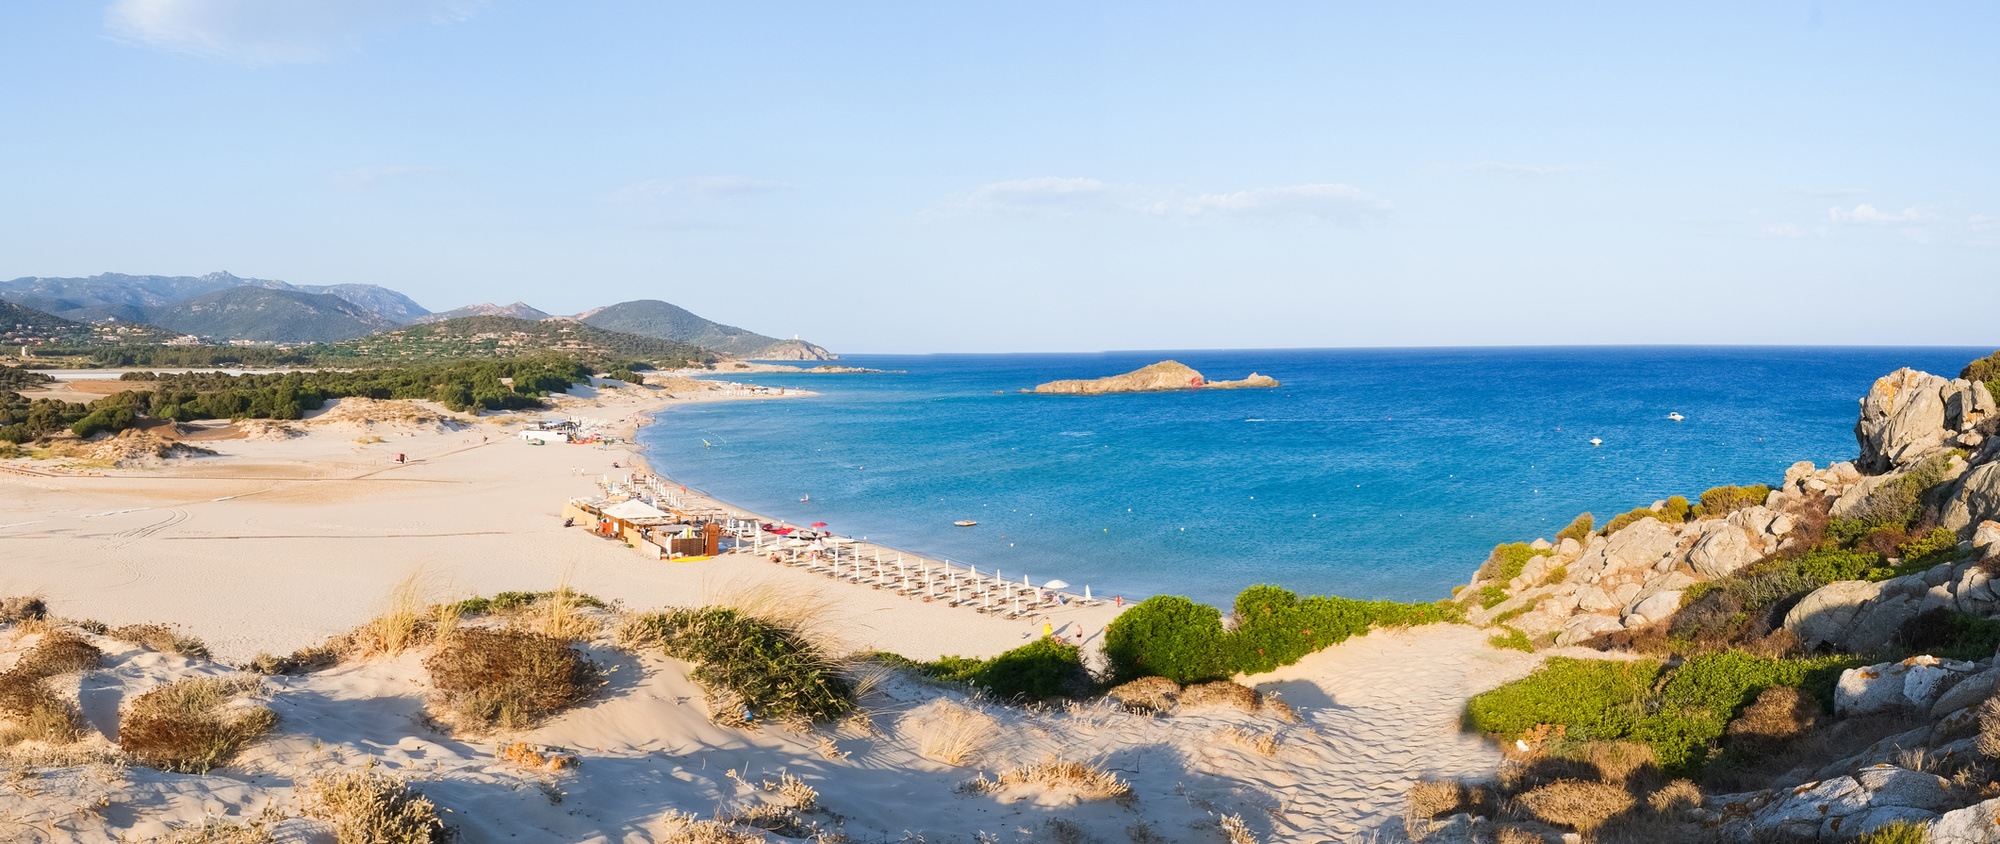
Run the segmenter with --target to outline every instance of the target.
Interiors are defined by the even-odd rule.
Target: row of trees
[[[0,393],[0,440],[18,443],[43,438],[66,429],[82,437],[128,429],[144,418],[180,421],[214,418],[298,419],[334,398],[430,399],[458,412],[542,408],[541,397],[589,381],[590,369],[574,361],[557,357],[459,362],[391,368],[240,375],[206,372],[164,375],[142,372],[126,373],[124,380],[152,383],[154,388],[114,394],[85,405],[50,399],[28,400],[14,392]]]

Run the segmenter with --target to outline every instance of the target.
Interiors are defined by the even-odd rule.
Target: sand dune
[[[429,683],[418,652],[264,680],[260,699],[279,715],[277,730],[223,769],[201,776],[106,764],[61,768],[0,796],[0,821],[50,840],[145,840],[208,818],[241,821],[270,812],[281,840],[323,840],[324,824],[298,818],[298,785],[320,772],[366,767],[409,778],[469,840],[651,841],[671,839],[682,811],[706,818],[778,799],[760,784],[790,774],[819,792],[811,823],[861,840],[989,841],[1104,840],[1223,841],[1222,818],[1237,816],[1260,841],[1397,840],[1403,790],[1419,775],[1479,776],[1496,768],[1498,753],[1456,729],[1465,696],[1527,672],[1537,658],[1488,648],[1477,629],[1435,627],[1363,636],[1247,682],[1292,704],[1299,722],[1226,710],[1140,716],[1103,701],[1042,710],[996,705],[917,678],[892,678],[863,702],[867,718],[810,731],[718,726],[686,664],[600,639],[589,646],[607,684],[588,702],[520,735],[453,735],[428,717]],[[288,436],[207,440],[221,454],[138,471],[74,465],[60,477],[0,475],[0,594],[42,593],[57,615],[112,623],[167,622],[208,641],[219,663],[156,653],[99,636],[105,667],[66,681],[90,724],[88,747],[110,750],[122,704],[178,676],[236,674],[227,664],[317,643],[374,617],[395,584],[419,570],[429,600],[569,585],[630,609],[701,604],[748,589],[771,588],[829,606],[821,630],[845,649],[894,651],[913,657],[999,654],[1040,631],[1040,620],[1007,621],[821,578],[744,555],[671,565],[559,523],[559,507],[634,454],[579,446],[526,446],[504,420],[366,422],[337,408]],[[1098,764],[1131,784],[1130,801],[1094,801],[1037,786],[968,791],[967,781],[1053,756]],[[924,757],[913,711],[956,699],[996,720],[990,745],[956,767]],[[622,390],[569,401],[566,412],[629,423],[664,406],[657,393]],[[557,773],[525,769],[501,759],[500,744],[517,741],[566,749],[582,763]],[[1115,609],[1063,609],[1052,622],[1096,635]],[[24,627],[0,633],[0,661],[29,648],[40,634]]]

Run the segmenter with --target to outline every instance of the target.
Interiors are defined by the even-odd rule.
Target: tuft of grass
[[[38,595],[0,597],[0,622],[42,621],[48,616],[46,601]]]
[[[368,770],[322,775],[306,783],[304,804],[306,816],[328,822],[333,826],[336,844],[440,844],[450,839],[450,831],[440,818],[435,803],[412,789],[405,780]]]
[[[913,735],[918,753],[928,759],[952,766],[962,766],[991,744],[1000,727],[994,719],[982,712],[944,698],[940,698],[909,712],[899,722],[903,732]]]
[[[1537,556],[1551,554],[1549,550],[1538,550],[1526,543],[1505,543],[1496,546],[1478,572],[1479,578],[1494,581],[1503,584],[1519,576],[1523,571],[1528,561]]]
[[[1134,798],[1130,786],[1114,774],[1097,766],[1067,760],[1051,755],[1034,763],[1000,772],[992,779],[981,776],[965,784],[964,790],[974,793],[992,793],[1019,787],[1033,787],[1048,791],[1065,791],[1085,800],[1114,800],[1125,804]]]
[[[669,812],[665,820],[669,830],[661,840],[662,844],[765,844],[767,838],[760,833],[739,828],[733,824],[718,820],[699,820],[690,814]]]
[[[785,620],[749,615],[735,608],[713,606],[645,615],[632,620],[621,633],[627,641],[658,644],[668,655],[698,664],[692,676],[709,690],[717,720],[787,719],[824,720],[837,719],[855,708],[853,684],[840,672],[841,666],[800,628]]]
[[[1282,742],[1276,733],[1250,731],[1237,726],[1231,726],[1214,733],[1217,738],[1255,752],[1264,757],[1275,757]]]
[[[181,634],[166,625],[156,624],[137,624],[111,628],[104,634],[112,638],[159,652],[176,654],[192,659],[209,659],[210,653],[205,644],[199,639]]]
[[[260,653],[241,667],[245,670],[269,676],[307,673],[333,666],[339,662],[342,652],[349,649],[347,644],[344,641],[301,648],[286,656],[275,656],[268,653]]]
[[[1587,511],[1578,516],[1575,520],[1556,534],[1555,541],[1559,544],[1564,539],[1573,539],[1580,544],[1586,543],[1594,527],[1594,516]]]
[[[1141,713],[1158,714],[1172,710],[1177,703],[1182,686],[1166,677],[1145,677],[1114,687],[1107,692],[1107,696],[1116,701],[1129,711]]]
[[[1532,653],[1536,651],[1533,642],[1523,631],[1502,625],[1503,633],[1492,636],[1488,640],[1488,644],[1492,647],[1500,649],[1512,649]]]
[[[1898,821],[1878,828],[1862,835],[1856,840],[1856,844],[1930,844],[1931,840],[1928,827],[1922,824],[1906,821]]]
[[[396,655],[423,643],[426,631],[423,614],[421,571],[408,576],[390,592],[383,612],[352,633],[351,646],[354,655],[361,658]]]
[[[1217,708],[1232,709],[1254,714],[1262,708],[1263,696],[1255,690],[1232,681],[1225,680],[1191,685],[1181,691],[1178,705],[1179,709]]]
[[[423,661],[442,706],[456,724],[473,728],[523,729],[588,697],[597,682],[596,667],[561,639],[524,631],[470,628],[462,630]]]
[[[83,720],[73,703],[50,688],[45,680],[58,675],[96,668],[102,655],[98,648],[72,633],[58,630],[44,634],[32,649],[21,657],[13,668],[0,675],[0,716],[10,723],[0,734],[0,744],[11,745],[27,740],[36,740],[52,745],[68,745],[82,736]]]
[[[237,696],[257,690],[261,683],[253,678],[229,679],[198,677],[177,681],[133,698],[120,718],[118,744],[141,765],[171,771],[201,774],[224,763],[244,746],[268,733],[277,720],[269,708],[254,704],[231,706]]]
[[[1246,821],[1239,814],[1225,814],[1219,819],[1218,826],[1228,844],[1261,844],[1251,831]]]
[[[1582,833],[1590,833],[1612,818],[1624,813],[1634,806],[1634,798],[1626,789],[1609,783],[1564,778],[1525,792],[1516,798],[1517,802],[1536,819],[1556,825],[1565,826]]]

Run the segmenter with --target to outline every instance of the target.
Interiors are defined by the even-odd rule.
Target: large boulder
[[[1946,506],[1942,519],[1943,526],[1960,532],[1983,521],[2000,518],[2000,462],[1989,462],[1966,473]]]
[[[2000,798],[1994,798],[1963,808],[1944,813],[1928,829],[1928,841],[1932,844],[1995,844],[2000,841]]]
[[[1963,709],[1980,704],[2000,689],[2000,667],[1995,667],[1967,676],[1941,695],[1932,705],[1931,714],[1933,718],[1940,718]]]
[[[1609,536],[1604,553],[1608,571],[1641,570],[1651,567],[1665,558],[1675,550],[1679,542],[1679,534],[1674,528],[1656,519],[1641,519]]]
[[[1557,636],[1555,643],[1559,646],[1565,646],[1586,641],[1598,635],[1623,630],[1624,626],[1618,619],[1603,615],[1585,614],[1572,617],[1565,625],[1562,633]]]
[[[1835,688],[1835,712],[1842,717],[1915,709],[1927,712],[1950,687],[1975,670],[1973,663],[1939,659],[1928,655],[1912,657],[1901,662],[1885,663],[1847,670],[1842,673]]]
[[[1844,639],[1847,630],[1864,606],[1881,595],[1881,584],[1862,581],[1841,581],[1825,585],[1809,594],[1788,612],[1782,626],[1808,648],[1840,644]]]
[[[1680,606],[1684,593],[1680,591],[1661,591],[1636,599],[1626,612],[1624,623],[1629,626],[1661,621],[1671,616]]]
[[[1702,577],[1711,579],[1728,575],[1764,556],[1765,549],[1761,532],[1754,535],[1731,520],[1714,520],[1704,524],[1688,555],[1688,564]]]
[[[1955,432],[1947,430],[1944,395],[1951,382],[1936,375],[1903,368],[1877,380],[1861,403],[1861,412],[1855,431],[1860,448],[1859,467],[1865,473],[1878,474],[1892,468],[1908,465],[1940,446]]]

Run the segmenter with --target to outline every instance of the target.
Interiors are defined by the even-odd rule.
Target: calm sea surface
[[[638,437],[658,470],[732,503],[798,523],[826,521],[838,532],[1040,581],[1058,577],[1105,595],[1183,594],[1224,606],[1243,586],[1270,581],[1298,591],[1372,598],[1435,599],[1466,580],[1494,543],[1552,535],[1582,510],[1608,516],[1667,497],[1727,483],[1776,482],[1791,462],[1852,459],[1857,401],[1876,377],[1904,365],[1950,376],[1989,349],[1885,348],[1592,348],[1207,351],[1040,355],[852,356],[844,364],[905,371],[899,374],[738,376],[731,379],[819,391],[815,398],[688,406],[665,412]],[[1169,357],[1218,380],[1255,371],[1281,379],[1280,389],[1079,397],[1015,393],[1049,379],[1109,376]]]

